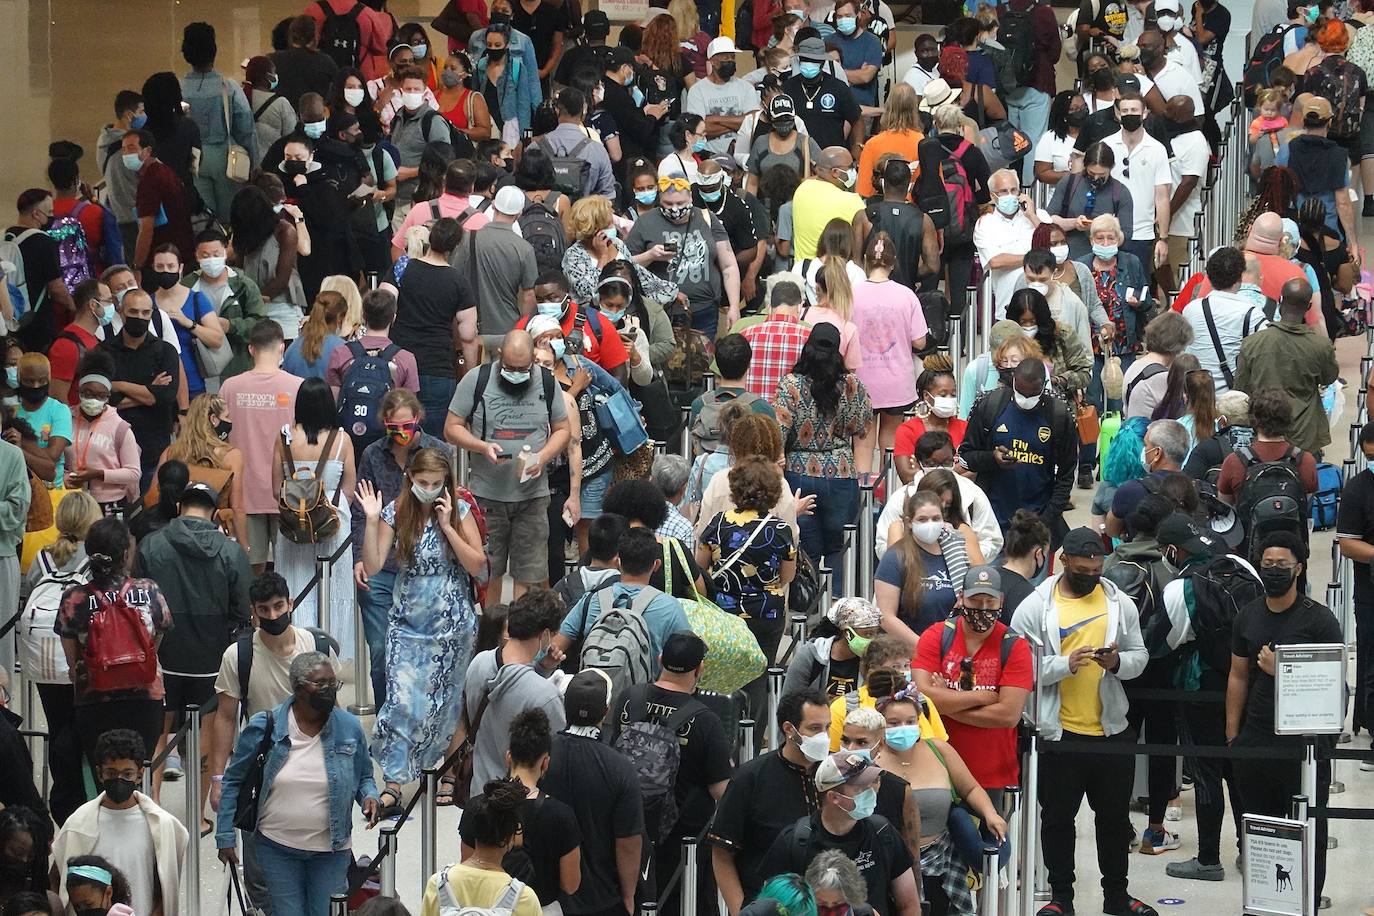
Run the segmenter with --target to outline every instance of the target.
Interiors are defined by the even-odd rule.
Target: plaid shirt
[[[661,526],[654,533],[662,538],[677,538],[688,552],[694,551],[696,547],[696,536],[692,523],[671,503],[667,503],[667,514]]]
[[[752,348],[752,360],[745,377],[745,385],[750,391],[772,403],[776,400],[778,385],[783,376],[791,372],[810,333],[810,326],[789,315],[774,315],[759,324],[746,328],[741,332]]]

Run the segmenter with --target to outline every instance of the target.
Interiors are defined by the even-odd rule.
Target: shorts
[[[165,694],[164,701],[165,710],[172,718],[172,731],[178,730],[184,720],[187,707],[201,707],[216,694],[214,688],[218,674],[210,674],[202,676],[176,674],[164,672],[163,677]]]
[[[582,481],[579,497],[582,517],[589,519],[595,518],[602,514],[604,497],[610,486],[613,476],[612,468],[608,467],[589,480]]]
[[[248,514],[247,519],[247,554],[251,565],[265,565],[268,561],[278,528],[279,518],[278,514],[274,512],[261,514]]]
[[[476,497],[485,514],[488,528],[487,554],[491,565],[490,575],[493,581],[509,572],[514,581],[528,583],[542,582],[548,574],[548,509],[550,497],[546,495],[523,501],[507,502]]]
[[[1374,158],[1374,105],[1367,105],[1362,115],[1359,138],[1361,158]]]
[[[890,416],[904,417],[908,417],[908,412],[912,410],[916,402],[912,401],[904,405],[879,408],[875,408],[874,412],[878,414],[882,414]]]
[[[1168,264],[1176,272],[1189,261],[1193,239],[1189,237],[1170,234],[1168,238]]]
[[[1345,138],[1331,138],[1335,143],[1345,150],[1352,166],[1358,166],[1363,156],[1364,121],[1362,116],[1360,132],[1353,136]]]

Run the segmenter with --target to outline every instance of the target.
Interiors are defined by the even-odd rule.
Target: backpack
[[[1236,511],[1246,535],[1248,549],[1256,548],[1272,531],[1290,530],[1305,543],[1308,539],[1307,524],[1308,515],[1307,496],[1298,472],[1302,451],[1290,445],[1282,457],[1274,461],[1262,461],[1249,445],[1235,451],[1245,469],[1245,476],[1237,492]]]
[[[926,344],[920,355],[922,358],[948,346],[949,340],[949,319],[951,308],[948,298],[939,290],[917,291],[917,298],[927,325]]]
[[[485,512],[472,492],[459,484],[455,490],[454,496],[468,504],[484,550],[488,543],[489,530]],[[486,559],[483,574],[468,576],[471,589],[471,597],[476,605],[484,607],[490,581],[490,560]]]
[[[235,642],[241,718],[245,721],[249,718],[247,711],[247,699],[249,692],[251,673],[253,662],[253,644],[254,632],[250,630],[238,636]],[[307,628],[314,638],[314,650],[327,656],[332,653],[337,656],[340,652],[340,648],[336,640],[323,630],[316,627]]]
[[[700,390],[703,386],[703,375],[709,371],[712,360],[713,342],[708,339],[704,333],[693,328],[689,322],[685,324],[673,323],[675,343],[663,371],[665,381],[670,389],[682,392]]]
[[[1003,54],[1007,57],[1006,64],[998,67],[997,76],[1005,91],[1009,92],[1016,88],[1027,86],[1034,72],[1036,64],[1035,33],[1034,17],[1037,7],[1037,3],[1033,3],[1024,11],[1015,11],[1008,7],[1000,13],[997,40],[1004,50]]]
[[[1336,526],[1337,521],[1338,507],[1343,485],[1341,469],[1333,464],[1322,462],[1316,465],[1318,487],[1311,497],[1311,518],[1313,530],[1318,531],[1328,530]]]
[[[99,589],[91,590],[98,607],[91,615],[82,655],[90,690],[105,692],[134,689],[147,689],[158,677],[158,661],[154,644],[140,612],[129,605],[126,597],[131,586],[127,581],[111,600]]]
[[[1211,558],[1203,565],[1186,567],[1179,575],[1185,580],[1185,588],[1191,587],[1193,595],[1192,606],[1194,610],[1191,626],[1194,633],[1193,645],[1202,661],[1216,673],[1226,675],[1230,672],[1232,649],[1232,627],[1240,610],[1264,597],[1262,583],[1249,565],[1235,556],[1223,555]]]
[[[93,275],[97,273],[97,268],[101,266],[109,266],[122,263],[124,259],[123,241],[117,219],[109,207],[101,206],[101,244],[98,252],[92,252],[91,270]],[[74,207],[70,215],[75,218],[87,207],[91,205],[88,201],[80,200]]]
[[[39,229],[29,228],[16,235],[5,233],[0,244],[0,268],[3,272],[5,281],[16,319],[36,310],[46,298],[46,290],[40,292],[38,302],[28,303],[25,265],[20,245],[31,236],[43,232]]]
[[[1364,27],[1357,30],[1345,55],[1346,60],[1360,69],[1367,75],[1374,72],[1374,29],[1367,31]]]
[[[1353,67],[1338,56],[1330,56],[1323,59],[1307,72],[1305,81],[1308,91],[1329,101],[1333,112],[1329,130],[1329,137],[1339,140],[1349,140],[1359,135],[1362,116],[1361,101],[1363,97],[1358,76]]]
[[[650,586],[645,586],[632,600],[629,607],[613,605],[609,588],[598,590],[600,613],[583,639],[579,669],[600,668],[611,678],[614,695],[631,686],[652,683],[655,654],[644,612],[653,597],[662,593]],[[584,614],[589,610],[590,600],[590,595],[584,601]]]
[[[58,243],[58,257],[61,277],[68,290],[74,290],[78,284],[92,277],[94,273],[89,242],[74,209],[70,214],[54,219],[47,231],[48,235]]]
[[[930,217],[937,231],[946,229],[950,221],[949,202],[942,178],[942,163],[947,154],[937,136],[931,135],[918,142],[917,158],[920,168],[914,191],[916,206]]]
[[[747,391],[740,393],[717,390],[711,390],[703,393],[701,397],[702,406],[692,426],[691,435],[697,452],[710,452],[719,451],[721,446],[720,413],[726,404],[735,403],[747,406],[761,399],[757,394]]]
[[[948,224],[944,231],[943,242],[945,247],[971,242],[978,216],[971,181],[959,157],[972,146],[967,140],[961,140],[957,148],[940,162],[940,175],[947,201]]]
[[[318,50],[330,57],[340,68],[357,68],[361,58],[361,32],[358,20],[365,4],[357,1],[348,12],[342,15],[335,12],[328,0],[318,0],[317,5],[323,12],[324,20],[320,27],[318,45]]]
[[[1143,368],[1139,374],[1127,384],[1123,392],[1122,403],[1123,411],[1129,406],[1130,398],[1137,385],[1155,376],[1168,371],[1168,367],[1158,363],[1152,363]]]
[[[470,429],[474,420],[477,406],[483,403],[484,393],[490,382],[493,368],[497,363],[488,362],[481,365],[478,371],[477,380],[473,395],[473,410],[465,417]],[[554,387],[556,383],[552,372],[545,370],[540,375],[543,391],[543,398],[547,407],[550,430],[553,422],[553,406],[555,394]],[[484,409],[479,438],[486,442],[488,429],[488,411]]]
[[[355,454],[360,455],[363,449],[383,435],[380,406],[383,396],[394,387],[391,363],[401,348],[393,342],[380,350],[369,350],[359,341],[350,341],[346,344],[352,359],[342,376],[338,397],[338,425],[348,431],[353,442]]]
[[[449,872],[454,865],[450,864],[439,871],[437,892],[439,916],[513,916],[526,884],[513,876],[499,897],[494,903],[487,907],[458,903],[449,886]]]
[[[1167,641],[1171,626],[1168,615],[1164,611],[1161,598],[1163,587],[1157,564],[1163,560],[1142,562],[1135,559],[1118,559],[1105,568],[1103,576],[1114,583],[1124,593],[1131,598],[1137,608],[1143,642],[1151,659],[1162,658],[1172,653]]]
[[[1299,27],[1291,23],[1279,25],[1259,39],[1243,71],[1242,82],[1245,106],[1254,109],[1258,90],[1271,86],[1273,71],[1282,66],[1285,55],[1284,43],[1289,31]]]
[[[331,502],[324,487],[323,470],[330,456],[338,430],[334,428],[330,430],[314,469],[297,470],[289,442],[284,433],[279,435],[283,452],[284,478],[279,492],[278,513],[280,531],[290,541],[297,544],[314,544],[323,543],[336,534],[340,526],[339,512],[335,505],[339,497],[342,484],[342,478]]]
[[[89,562],[83,562],[76,571],[64,573],[55,569],[46,551],[40,551],[36,558],[40,571],[40,577],[28,596],[24,616],[19,625],[20,654],[25,677],[38,684],[69,684],[71,680],[62,640],[54,630],[63,594],[69,588],[89,582]]]
[[[523,237],[533,248],[539,272],[561,269],[563,255],[567,247],[566,238],[560,216],[550,201],[529,201],[517,221]]]
[[[421,117],[421,131],[424,138],[429,139],[433,120],[438,117],[448,134],[447,142],[452,146],[458,158],[471,158],[475,152],[475,145],[464,131],[460,130],[447,119],[432,109],[428,109]]]
[[[585,137],[563,155],[559,155],[546,137],[540,137],[535,142],[535,146],[545,153],[550,160],[557,177],[557,182],[574,202],[582,197],[590,175],[590,162],[582,156],[582,152],[591,142],[590,138]]]
[[[942,627],[939,658],[941,664],[951,648],[956,634],[957,622],[953,617],[945,621]],[[1004,632],[1000,649],[1000,666],[1004,668],[1016,643],[1021,637],[1008,627]]]
[[[657,843],[667,839],[680,818],[675,789],[681,756],[680,730],[702,707],[690,698],[679,706],[662,722],[650,721],[646,688],[637,687],[630,692],[625,709],[630,721],[622,724],[613,746],[631,762],[639,777],[645,824],[649,837]]]

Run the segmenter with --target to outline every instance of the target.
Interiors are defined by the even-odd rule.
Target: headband
[[[924,700],[916,684],[910,683],[889,697],[877,700],[875,706],[880,712],[893,703],[902,702],[912,702],[917,708],[918,712],[924,712]]]
[[[633,287],[628,280],[620,276],[608,276],[600,281],[598,285],[598,291],[612,285],[619,285],[623,286],[627,289],[632,291]]]
[[[82,377],[78,383],[78,388],[89,382],[96,382],[102,384],[108,389],[112,389],[112,384],[109,378],[103,374],[95,373],[91,373]]]
[[[93,865],[73,865],[68,867],[67,872],[68,877],[78,877],[95,881],[108,887],[112,885],[112,873],[105,868]]]

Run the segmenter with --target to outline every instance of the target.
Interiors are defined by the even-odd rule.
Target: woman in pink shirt
[[[111,358],[104,350],[92,350],[83,358],[77,373],[79,403],[71,408],[73,439],[65,449],[65,484],[68,489],[86,489],[100,505],[103,514],[123,517],[138,498],[141,469],[139,445],[127,422],[109,404],[114,366]]]

